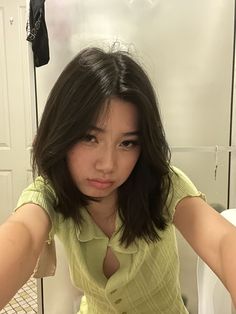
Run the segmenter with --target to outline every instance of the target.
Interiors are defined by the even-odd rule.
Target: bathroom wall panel
[[[50,48],[51,58],[50,64],[37,70],[37,81],[39,108],[39,117],[43,109],[49,91],[63,67],[79,50],[85,47],[94,45],[107,48],[115,42],[117,47],[128,49],[144,64],[153,82],[158,95],[168,139],[171,145],[185,146],[208,145],[228,145],[231,86],[231,81],[233,49],[233,14],[234,0],[224,1],[219,0],[213,1],[162,0],[156,1],[98,1],[92,0],[68,1],[62,0],[58,6],[56,0],[52,0],[47,3],[47,19],[49,36],[51,44]]]
[[[200,152],[195,151],[191,152],[172,152],[172,163],[178,167],[186,173],[192,180],[198,189],[206,195],[208,203],[218,203],[227,208],[228,181],[228,172],[229,154],[226,152],[218,152],[217,159],[215,153]],[[217,171],[215,171],[217,165]]]

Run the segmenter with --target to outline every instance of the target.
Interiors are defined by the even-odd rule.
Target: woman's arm
[[[32,204],[27,204],[19,208],[15,213],[11,215],[5,223],[0,226],[0,304],[0,310],[4,307],[31,276],[44,243],[47,239],[50,228],[50,220],[48,215],[40,206]]]
[[[236,227],[234,226],[199,197],[186,197],[180,201],[176,207],[174,218],[174,224],[197,253],[209,266],[221,280],[230,293],[235,307],[236,307]]]

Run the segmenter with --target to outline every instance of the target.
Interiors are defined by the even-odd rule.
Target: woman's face
[[[116,197],[117,188],[125,182],[131,173],[140,155],[138,116],[137,110],[133,104],[114,97],[110,102],[107,110],[101,113],[96,123],[88,132],[85,137],[71,148],[67,155],[68,168],[76,185],[81,192],[86,195],[99,198]]]

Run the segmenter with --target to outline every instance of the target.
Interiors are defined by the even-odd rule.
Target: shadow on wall
[[[221,204],[217,203],[211,203],[210,206],[212,206],[216,211],[220,213],[225,210],[227,209]]]

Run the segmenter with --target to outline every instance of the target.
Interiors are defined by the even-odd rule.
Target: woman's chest
[[[72,233],[73,228],[62,228],[60,233],[68,254],[69,261],[72,279],[75,285],[83,290],[91,289],[91,287],[99,287],[104,289],[108,284],[122,282],[122,284],[128,283],[133,279],[143,278],[143,276],[149,278],[149,283],[154,279],[153,286],[157,279],[164,279],[166,271],[168,272],[169,265],[176,262],[175,236],[172,228],[168,228],[162,236],[162,240],[154,245],[150,245],[140,240],[126,248],[119,241],[121,235],[120,232],[114,233],[112,229],[106,229],[102,230],[102,226],[98,226],[94,224],[87,223],[83,225],[80,230],[75,228]],[[112,233],[108,236],[104,234],[110,231]]]
[[[111,248],[112,247],[107,247],[107,248],[103,262],[103,273],[108,280],[120,267],[120,263],[118,259],[115,254]]]
[[[103,247],[104,252],[102,254],[104,257],[102,261],[102,265],[101,270],[104,276],[108,279],[120,268],[120,264],[118,259],[113,250],[108,244],[107,246]],[[96,223],[96,228],[98,228],[109,240],[112,238],[115,231],[115,220],[113,219],[109,220],[111,221],[106,221],[99,219],[93,218],[95,225]]]

